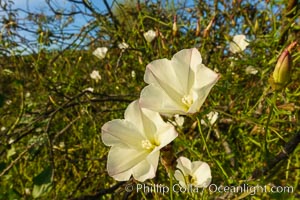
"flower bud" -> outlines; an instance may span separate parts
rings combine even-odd
[[[275,67],[273,74],[274,83],[277,84],[284,85],[290,81],[290,75],[292,64],[292,58],[288,50],[284,50],[280,57],[279,58]]]
[[[213,22],[214,24],[215,18],[216,17],[213,17],[206,28],[205,29],[203,33],[203,37],[205,38],[208,37],[210,29],[211,29]]]
[[[286,86],[290,81],[291,77],[291,71],[293,63],[292,58],[290,54],[290,51],[296,46],[297,42],[293,42],[283,51],[278,60],[274,70],[273,74],[270,79],[270,84],[271,84],[273,89],[276,90],[280,90]]]
[[[200,35],[200,19],[198,19],[197,22],[196,26],[196,30],[195,35],[198,36]]]
[[[257,33],[260,27],[258,26],[260,26],[258,20],[256,19],[254,27],[254,32]]]
[[[178,30],[177,25],[177,17],[175,14],[173,24],[172,31],[174,38],[176,35]]]

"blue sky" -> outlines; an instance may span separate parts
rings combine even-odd
[[[41,13],[48,14],[52,15],[53,14],[49,9],[48,5],[45,2],[45,0],[15,0],[12,8],[15,9],[21,9],[25,11],[28,11],[32,13]],[[80,15],[76,15],[72,24],[67,28],[71,31],[78,30],[88,23],[89,19],[87,16]],[[55,8],[60,8],[66,12],[71,11],[72,7],[72,3],[67,0],[50,0],[51,4]],[[26,19],[27,15],[26,13],[19,10],[17,18],[20,19],[19,22],[22,25],[31,30],[36,31],[37,27],[34,27],[33,24],[29,24]],[[89,0],[93,6],[99,12],[107,12],[106,8],[102,0]],[[171,5],[177,5],[180,3],[186,2],[190,5],[192,5],[194,1],[192,0],[165,0],[162,2],[167,2]],[[36,35],[31,34],[25,31],[22,31],[22,35],[28,39],[36,40]],[[122,2],[124,0],[106,0],[111,8],[114,1]],[[84,6],[79,7],[81,10],[84,9]],[[152,0],[152,2],[156,2],[158,0]],[[136,0],[131,1],[136,2]],[[78,6],[79,4],[75,4]],[[77,10],[78,8],[74,8]]]
[[[31,13],[41,13],[41,12],[45,14],[53,15],[45,1],[46,0],[15,0],[13,6],[12,4],[12,9],[19,9],[18,12],[17,19],[19,20],[18,22],[22,26],[27,28],[33,31],[37,31],[37,27],[34,27],[33,24],[29,23],[28,22],[26,18],[28,15],[24,12],[22,11],[27,11]],[[87,16],[80,15],[76,15],[75,19],[74,17],[74,22],[68,28],[70,31],[75,30],[79,31],[81,27],[88,23],[89,19]],[[71,10],[72,8],[72,4],[67,0],[50,0],[51,4],[52,2],[53,7],[58,8],[64,9],[67,11],[66,12]],[[106,10],[104,4],[102,0],[91,0],[92,3],[97,3],[94,5],[97,9],[97,10],[101,12]],[[21,35],[25,37],[25,38],[33,41],[37,39],[35,34],[29,33],[25,31],[20,31]],[[107,0],[107,1],[111,7],[112,5],[113,0]],[[20,46],[19,45],[18,49],[22,49],[22,47],[19,47],[23,44],[20,42],[18,42]],[[83,6],[79,9],[83,9],[84,7]],[[24,49],[25,49],[30,50],[25,47]],[[22,52],[25,53],[27,52]]]

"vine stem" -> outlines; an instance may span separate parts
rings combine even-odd
[[[223,174],[226,178],[227,181],[228,179],[228,175],[224,169],[219,161],[215,158],[213,158],[210,152],[208,147],[204,136],[201,128],[201,122],[200,124],[201,119],[200,121],[199,116],[197,116],[198,127],[202,141],[203,141],[203,144],[209,157],[218,167],[222,172]]]
[[[265,155],[265,159],[266,161],[269,157],[268,142],[268,136],[269,131],[268,131],[272,115],[274,111],[274,108],[276,104],[277,94],[276,90],[273,96],[271,101],[271,105],[269,113],[266,124],[265,131],[265,135],[264,142],[262,150],[264,151],[263,154]]]

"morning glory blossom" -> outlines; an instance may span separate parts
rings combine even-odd
[[[211,126],[217,121],[219,114],[218,112],[212,111],[206,115],[209,123]],[[206,126],[208,126],[208,125],[202,118],[201,120],[201,124],[202,124]]]
[[[124,50],[130,47],[129,46],[127,43],[123,42],[118,44],[119,49]]]
[[[246,36],[244,35],[235,35],[233,38],[233,42],[230,42],[230,46],[229,50],[233,53],[238,53],[244,51],[249,44],[246,40]]]
[[[191,49],[184,49],[175,54],[171,60],[163,59],[156,60],[147,65],[144,77],[144,81],[149,84],[149,85],[144,88],[141,93],[140,102],[141,106],[161,113],[162,114],[175,114],[186,115],[195,113],[199,111],[210,91],[219,78],[219,75],[202,64],[202,58],[199,52],[195,47]]]
[[[93,56],[94,54],[97,58],[101,59],[104,59],[108,50],[108,48],[106,47],[100,47],[96,49],[93,53]]]
[[[250,74],[254,75],[258,73],[258,70],[253,66],[248,66],[245,70],[246,74]]]
[[[192,186],[197,187],[204,188],[208,187],[212,180],[210,167],[209,166],[206,162],[198,161],[191,162],[188,158],[184,157],[179,157],[177,160],[177,164],[176,168],[179,169],[175,171],[174,176],[181,186],[185,188],[188,188]]]
[[[145,39],[146,39],[146,41],[150,43],[154,40],[156,36],[156,32],[153,30],[149,30],[143,34]]]
[[[101,75],[100,75],[98,70],[93,70],[91,74],[90,73],[90,77],[96,81],[97,83],[100,79],[101,81]]]
[[[182,127],[184,123],[184,117],[181,116],[177,114],[175,114],[174,116],[175,124],[176,122],[177,126]]]
[[[104,144],[111,147],[111,148],[108,154],[107,168],[108,174],[118,181],[125,181],[129,180],[131,176],[135,179],[141,182],[155,177],[159,159],[160,149],[167,145],[176,138],[178,134],[173,126],[169,123],[164,122],[159,114],[159,113],[140,107],[137,99],[128,106],[125,112],[125,119],[116,119],[105,123],[102,127],[102,140]]]

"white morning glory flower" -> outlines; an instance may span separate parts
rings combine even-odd
[[[101,75],[100,75],[98,70],[93,70],[91,74],[90,73],[90,77],[96,81],[97,83],[100,79],[101,81]]]
[[[233,38],[233,42],[230,42],[230,46],[229,50],[233,53],[236,53],[244,51],[249,44],[246,40],[246,36],[244,35],[235,35]]]
[[[108,48],[106,47],[100,47],[96,49],[93,53],[93,55],[94,55],[100,59],[104,59],[108,50]]]
[[[209,186],[212,180],[210,167],[209,166],[206,162],[198,161],[191,162],[188,158],[184,157],[179,157],[177,160],[177,164],[176,168],[178,168],[179,169],[175,171],[174,176],[177,181],[179,181],[179,183],[182,187],[187,188],[192,187],[190,186],[205,188]]]
[[[123,42],[121,43],[119,43],[118,46],[121,50],[124,50],[130,47],[129,46],[127,43]]]
[[[136,73],[133,69],[131,72],[131,76],[132,78],[136,78]]]
[[[90,87],[87,88],[82,91],[84,91],[93,92],[94,90],[94,88]]]
[[[108,174],[116,180],[121,181],[129,180],[132,175],[135,179],[142,182],[146,180],[155,177],[156,172],[159,159],[160,149],[167,145],[176,138],[178,134],[173,126],[169,123],[164,122],[159,114],[159,113],[140,107],[137,99],[128,106],[125,112],[125,119],[116,119],[105,123],[102,127],[102,140],[104,144],[111,147],[108,155],[107,168]]]
[[[184,123],[184,117],[177,114],[174,115],[175,121],[175,123],[180,127],[182,127]]]
[[[141,106],[161,113],[162,114],[179,114],[183,115],[192,114],[198,112],[212,88],[219,78],[219,75],[202,64],[202,58],[199,52],[195,47],[191,49],[184,49],[175,54],[171,60],[163,59],[156,60],[147,65],[144,77],[145,82],[149,84],[142,90],[140,100]]]
[[[245,70],[246,74],[250,74],[254,75],[258,73],[258,70],[253,66],[248,66]]]
[[[146,41],[150,43],[154,40],[156,36],[156,32],[153,30],[149,30],[143,34],[145,39],[146,39]]]
[[[218,119],[219,113],[217,112],[212,111],[206,115],[208,119],[210,125],[213,125],[216,121]],[[206,122],[202,119],[201,121],[201,125],[202,124],[206,126],[208,126]]]

